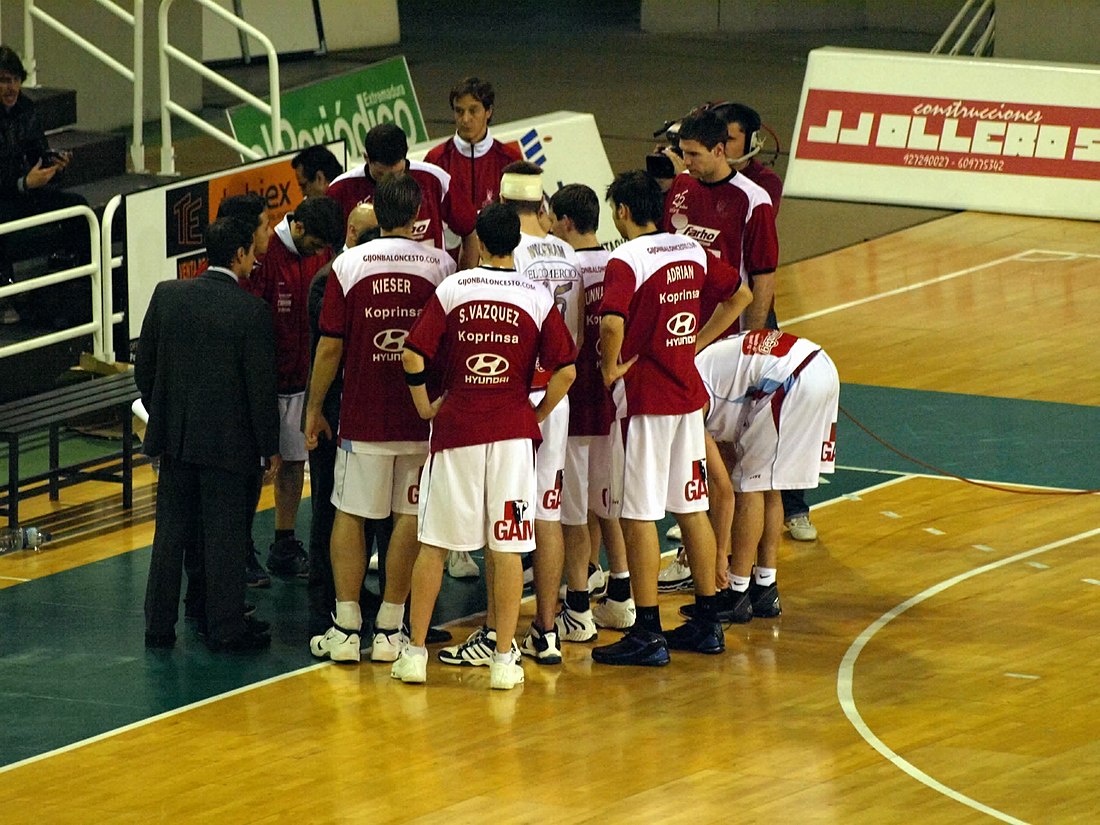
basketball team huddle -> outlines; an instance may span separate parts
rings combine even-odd
[[[365,165],[334,180],[326,193],[346,208],[371,208],[381,237],[347,248],[333,260],[320,315],[320,341],[305,404],[305,445],[333,437],[338,445],[332,499],[337,512],[330,548],[336,596],[332,627],[309,641],[313,655],[340,662],[391,661],[393,678],[409,684],[427,681],[427,638],[448,554],[485,550],[486,622],[464,642],[437,651],[444,666],[488,666],[492,689],[510,689],[524,681],[523,661],[558,666],[564,643],[591,644],[592,661],[607,666],[666,666],[673,651],[720,655],[725,649],[723,624],[780,615],[775,563],[784,516],[778,492],[812,488],[833,469],[839,382],[834,364],[818,345],[775,328],[772,296],[778,255],[772,195],[744,172],[753,136],[711,107],[682,119],[671,181],[640,170],[620,173],[603,194],[573,182],[548,195],[539,166],[519,159],[490,135],[492,86],[471,77],[451,92],[458,133],[432,153],[446,165],[405,161],[401,172],[372,175],[371,146],[394,141],[396,126],[383,123],[367,135]],[[661,560],[657,525],[668,513],[676,518],[696,593],[679,627],[663,629],[658,603]],[[362,521],[393,516],[381,605],[368,637],[358,599],[366,567]],[[533,562],[535,616],[522,636],[518,627],[527,553]],[[623,243],[610,252],[596,238],[602,197],[606,197]],[[320,403],[340,368],[344,381],[339,421],[326,421]],[[443,223],[463,240],[461,250],[447,251]]]

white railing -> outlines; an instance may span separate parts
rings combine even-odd
[[[110,363],[116,361],[116,354],[114,348],[114,326],[126,317],[124,312],[116,310],[114,306],[113,283],[114,270],[122,265],[123,256],[112,256],[112,234],[114,218],[123,201],[122,195],[115,195],[108,202],[102,215],[102,229],[100,234],[101,288],[102,324],[102,360]]]
[[[158,20],[158,35],[160,59],[160,92],[162,136],[161,173],[167,175],[175,174],[174,151],[171,132],[171,115],[176,115],[196,128],[240,153],[244,157],[255,160],[264,156],[171,100],[169,58],[173,58],[202,77],[270,116],[274,155],[282,151],[281,112],[278,59],[274,45],[266,35],[240,18],[224,9],[212,0],[191,0],[218,17],[259,42],[267,54],[269,78],[269,104],[210,69],[188,54],[169,43],[169,11],[175,0],[162,0]]]
[[[0,224],[0,236],[46,224],[77,217],[83,217],[88,225],[91,254],[91,261],[58,272],[35,277],[16,283],[0,286],[0,300],[18,294],[85,277],[91,278],[91,321],[82,323],[0,347],[0,359],[90,334],[93,338],[95,356],[101,359],[104,355],[104,322],[103,318],[104,294],[101,266],[102,251],[100,225],[93,211],[88,206],[71,206],[60,210],[35,215],[6,223]]]
[[[130,151],[133,171],[145,172],[145,154],[143,142],[143,122],[144,70],[143,58],[144,0],[133,0],[134,12],[129,12],[110,0],[93,0],[99,5],[117,17],[133,30],[133,66],[129,67],[123,64],[40,7],[36,0],[24,0],[24,55],[29,85],[37,86],[37,70],[35,54],[34,25],[36,19],[51,28],[116,72],[131,83],[133,88],[132,107],[133,124]]]
[[[931,54],[941,54],[958,55],[971,41],[980,26],[984,26],[970,50],[972,56],[984,56],[991,53],[995,32],[996,13],[993,0],[966,0],[948,27],[932,49]],[[967,24],[948,49],[947,46],[964,22]]]

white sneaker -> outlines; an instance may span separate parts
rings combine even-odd
[[[596,640],[598,633],[591,609],[583,612],[575,611],[563,605],[555,620],[555,626],[560,640],[575,642],[587,642]]]
[[[480,574],[480,569],[469,552],[455,551],[449,551],[447,561],[447,571],[450,576],[457,579],[470,578],[479,578]]]
[[[687,562],[686,555],[682,549],[675,560],[661,571],[658,576],[658,592],[674,592],[693,589],[694,585],[691,570]]]
[[[406,647],[394,663],[391,670],[391,677],[405,683],[420,684],[426,682],[426,674],[427,656],[414,654]]]
[[[379,556],[377,553],[373,553],[370,557],[368,564],[368,571],[377,573],[379,570]]]
[[[394,662],[399,656],[404,646],[408,643],[409,639],[403,628],[389,630],[383,629],[378,629],[373,638],[370,659],[375,662]]]
[[[445,647],[438,652],[437,657],[444,664],[456,666],[489,666],[492,662],[492,655],[495,649],[497,638],[495,630],[491,630],[483,626],[469,635],[465,641],[458,645]]]
[[[599,627],[614,629],[628,629],[634,626],[636,615],[635,601],[631,597],[625,601],[616,601],[606,597],[597,602],[592,608],[592,613],[595,624]]]
[[[532,624],[524,638],[521,648],[523,654],[532,657],[539,664],[560,664],[562,659],[556,627],[542,632]]]
[[[358,631],[342,629],[334,624],[325,634],[312,637],[310,641],[310,650],[313,656],[320,658],[328,658],[336,662],[353,662],[358,663],[360,659],[360,635]]]
[[[524,672],[520,662],[520,655],[514,648],[507,662],[499,662],[493,661],[490,665],[490,688],[498,690],[509,690],[524,682]]]
[[[818,536],[817,530],[810,520],[808,513],[793,517],[785,522],[785,526],[790,532],[791,536],[794,540],[807,542],[816,540]]]
[[[666,532],[666,538],[671,541],[678,542],[682,542],[682,533],[679,524],[673,524]]]

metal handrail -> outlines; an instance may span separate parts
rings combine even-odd
[[[77,205],[0,224],[0,236],[46,224],[81,216],[88,222],[91,254],[91,262],[46,275],[39,276],[20,282],[0,287],[0,299],[83,277],[90,277],[92,284],[91,304],[92,314],[91,321],[0,347],[0,359],[89,334],[93,336],[94,353],[98,359],[103,357],[103,294],[101,268],[101,236],[99,223],[93,211],[87,206]]]
[[[132,14],[110,0],[93,0],[99,5],[126,23],[133,31],[133,67],[128,67],[39,7],[35,0],[24,0],[24,51],[29,86],[37,85],[37,71],[34,40],[34,23],[36,19],[48,26],[129,81],[133,88],[132,111],[132,139],[130,150],[133,171],[140,173],[145,171],[145,152],[143,142],[143,128],[144,116],[143,103],[144,91],[143,12],[144,0],[133,0],[134,10]]]
[[[994,0],[984,0],[976,10],[971,12],[978,0],[966,0],[942,35],[931,50],[931,54],[941,54],[961,24],[969,17],[969,22],[953,43],[947,54],[958,55],[971,38],[988,13],[988,20],[971,53],[975,56],[983,55],[993,39],[995,31],[995,17]]]
[[[158,20],[158,37],[160,60],[160,95],[162,132],[161,173],[168,175],[175,174],[174,153],[171,136],[171,115],[176,115],[251,160],[261,159],[264,155],[203,120],[170,99],[170,57],[271,117],[274,155],[282,151],[281,118],[281,106],[277,52],[271,40],[258,29],[218,5],[212,0],[197,0],[193,1],[259,42],[267,53],[269,78],[269,104],[218,74],[168,42],[168,13],[175,0],[162,0]]]
[[[122,195],[115,195],[108,202],[103,212],[100,251],[101,271],[102,340],[103,360],[109,363],[114,362],[116,358],[114,347],[114,325],[124,320],[126,313],[114,310],[113,280],[114,270],[122,265],[123,256],[112,256],[112,234],[114,218],[123,201]]]

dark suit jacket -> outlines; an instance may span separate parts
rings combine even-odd
[[[143,323],[135,360],[135,380],[150,417],[143,449],[150,456],[167,455],[182,461],[244,473],[256,473],[262,459],[278,452],[279,423],[277,410],[274,336],[270,309],[263,300],[244,291],[226,270],[210,269],[192,280],[162,282],[156,287]]]

